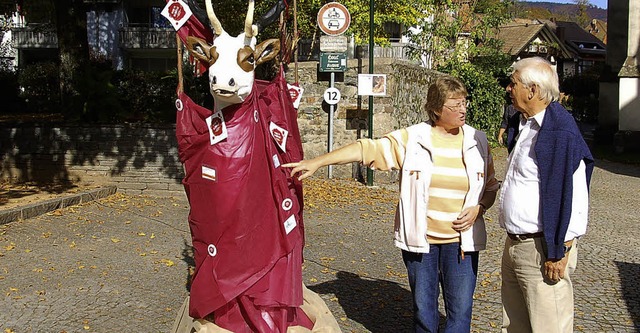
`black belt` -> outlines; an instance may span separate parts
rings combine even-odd
[[[517,234],[515,234],[507,233],[508,237],[515,241],[523,241],[528,239],[539,238],[544,236],[543,232],[537,232],[537,233]]]

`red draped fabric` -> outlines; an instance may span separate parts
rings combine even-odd
[[[191,287],[190,315],[195,318],[202,318],[213,313],[217,325],[234,332],[285,332],[288,326],[301,325],[311,328],[312,324],[299,308],[302,303],[302,253],[304,238],[302,214],[302,185],[279,165],[302,159],[302,147],[297,124],[297,113],[290,100],[285,81],[281,73],[272,83],[256,82],[252,93],[243,104],[233,105],[222,110],[228,134],[226,139],[213,145],[209,142],[209,131],[205,120],[212,112],[197,105],[184,93],[179,96],[177,119],[177,133],[180,160],[184,163],[185,175],[183,182],[191,208],[189,218],[196,268]],[[288,131],[285,150],[281,149],[270,129],[271,122]]]

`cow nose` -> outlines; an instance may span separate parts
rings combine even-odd
[[[232,77],[229,81],[229,86],[233,87],[234,85],[235,87],[235,82],[233,78]]]
[[[211,80],[211,84],[215,84],[217,83],[217,79],[216,76],[213,76]]]

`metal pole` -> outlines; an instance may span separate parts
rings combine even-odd
[[[328,144],[327,151],[330,152],[332,151],[333,143],[333,123],[334,109],[334,105],[330,103],[329,107],[328,124]],[[335,73],[336,72],[331,72],[330,75],[330,87],[332,88],[334,87]],[[330,180],[332,177],[332,172],[333,166],[329,164],[327,171],[327,176]]]
[[[369,37],[369,73],[372,74],[374,73],[374,4],[375,0],[370,0],[370,6]],[[369,139],[373,139],[373,96],[371,95],[369,96],[368,123],[368,135]],[[372,187],[373,183],[373,171],[371,168],[367,168],[367,185]]]
[[[297,15],[297,0],[293,0],[294,13],[294,17],[293,21],[294,27],[293,41],[297,41],[298,34]],[[297,84],[299,80],[298,75],[298,51],[297,47],[294,47],[295,52],[294,53],[294,79],[296,84]]]

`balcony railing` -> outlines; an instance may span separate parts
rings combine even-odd
[[[56,33],[52,31],[40,30],[27,27],[12,28],[12,46],[17,49],[40,48],[58,48],[58,41]]]
[[[140,27],[125,27],[120,29],[119,33],[120,35],[120,47],[127,49],[159,49],[176,48],[176,37],[175,30],[171,29]]]

